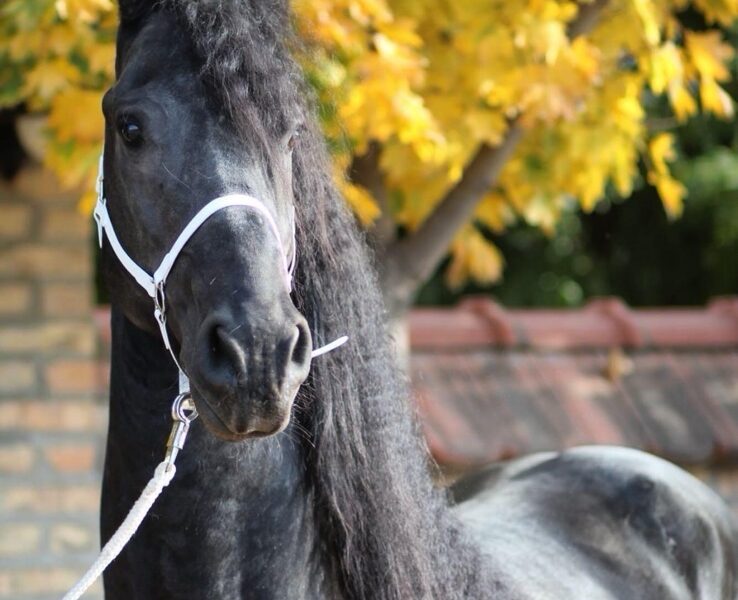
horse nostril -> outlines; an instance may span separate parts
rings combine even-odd
[[[242,351],[239,347],[237,342],[224,326],[218,323],[214,323],[207,330],[205,334],[206,354],[206,363],[215,379],[225,383],[238,371],[238,368],[243,361]]]
[[[293,364],[299,367],[303,366],[309,361],[311,349],[311,338],[308,326],[304,320],[300,320],[296,326],[296,331],[293,340],[292,349],[290,359]]]
[[[211,393],[222,395],[227,394],[262,399],[268,396],[291,396],[307,375],[311,360],[312,345],[310,332],[304,319],[300,317],[274,326],[273,322],[264,319],[258,328],[251,326],[245,321],[221,316],[213,315],[204,321],[199,334],[195,373],[195,385],[208,388]]]

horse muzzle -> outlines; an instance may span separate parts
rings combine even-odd
[[[232,313],[224,312],[209,315],[202,322],[194,338],[187,366],[194,402],[205,424],[213,433],[224,439],[234,440],[272,435],[282,431],[289,423],[293,401],[310,368],[312,343],[306,320],[292,306],[290,311],[261,307],[260,318],[255,318],[256,310],[245,310],[237,319]]]

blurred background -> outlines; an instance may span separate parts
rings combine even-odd
[[[702,477],[738,509],[738,130],[735,119],[738,30],[737,0],[541,0],[452,2],[448,0],[291,0],[297,38],[289,41],[305,72],[334,162],[336,180],[373,248],[400,362],[408,372],[428,445],[447,479],[482,465],[528,453],[590,443],[623,444],[661,454]],[[0,11],[0,598],[35,599],[58,597],[90,562],[98,546],[97,517],[105,431],[109,332],[107,298],[96,274],[91,211],[104,126],[100,96],[114,81],[116,6],[111,0],[3,0]]]

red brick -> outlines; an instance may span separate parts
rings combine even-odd
[[[16,245],[0,251],[0,276],[23,277],[47,277],[51,278],[60,277],[69,278],[74,277],[88,279],[92,273],[92,264],[91,251],[86,244],[67,246],[42,245],[35,243],[25,243]]]
[[[79,193],[62,191],[58,180],[52,172],[39,166],[23,168],[16,174],[9,191],[11,195],[19,197],[23,200],[33,200],[36,204],[47,205],[61,205],[76,206]]]
[[[45,455],[47,460],[54,469],[61,472],[76,472],[89,471],[93,466],[95,455],[95,447],[91,444],[85,444],[81,445],[57,445],[49,447],[45,450]]]
[[[35,365],[29,360],[0,360],[0,397],[23,392],[33,391],[37,382]]]
[[[90,401],[50,401],[46,402],[35,400],[15,400],[0,402],[0,431],[42,431],[89,432],[98,433],[104,431],[106,416],[106,410],[104,406],[98,405]]]
[[[46,352],[69,352],[87,354],[93,354],[96,344],[96,333],[92,322],[86,324],[74,321],[60,322],[56,321],[19,326],[8,326],[0,328],[0,352],[7,354],[26,354],[31,353],[35,355]]]
[[[100,391],[100,381],[98,365],[94,359],[64,359],[53,362],[46,368],[46,381],[51,394],[59,393],[63,394],[80,393],[94,393]]]
[[[50,486],[44,485],[32,486],[28,484],[4,489],[0,499],[0,510],[6,512],[14,511],[40,514],[59,513],[96,513],[99,507],[99,486],[93,485]]]
[[[0,570],[0,598],[11,598],[17,600],[23,596],[46,594],[62,595],[73,586],[77,579],[82,573],[73,569],[57,567],[49,568]]]
[[[89,283],[85,282],[78,283],[46,283],[41,290],[41,301],[44,314],[50,316],[63,316],[68,317],[89,315],[92,311],[92,292]]]
[[[34,461],[34,452],[31,446],[19,444],[11,445],[0,445],[0,473],[24,473],[28,471],[32,468]]]
[[[0,220],[0,238],[4,241],[14,240],[27,238],[30,235],[32,223],[32,207],[26,204],[20,203],[16,203],[10,204],[4,203],[2,209],[2,217]]]
[[[75,523],[61,523],[52,526],[49,536],[49,545],[52,551],[56,554],[64,555],[70,552],[82,552],[94,550],[97,543],[97,533],[89,528]]]
[[[14,283],[0,283],[0,317],[15,317],[25,315],[32,309],[33,297],[31,287],[26,284],[12,282]]]
[[[54,207],[50,207],[43,211],[40,234],[42,240],[61,240],[65,241],[78,240],[85,240],[89,239],[92,229],[90,215],[81,213],[77,208]]]
[[[0,525],[0,557],[11,557],[25,555],[35,551],[38,549],[41,536],[41,526],[37,524],[25,523],[8,523]]]

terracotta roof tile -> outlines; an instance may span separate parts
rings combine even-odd
[[[507,310],[486,298],[471,298],[453,309],[433,308],[416,309],[410,316],[411,345],[416,349],[440,349],[496,346],[567,350],[581,348],[610,348],[615,346],[653,348],[738,347],[738,298],[725,298],[714,301],[707,309],[681,308],[647,309],[631,310],[619,300],[608,298],[594,300],[582,309],[523,309]]]
[[[506,310],[482,298],[465,302],[453,309],[422,309],[411,314],[411,374],[431,450],[440,462],[459,467],[467,467],[538,450],[557,449],[579,444],[622,444],[650,451],[684,464],[738,461],[738,298],[717,300],[706,309],[633,310],[616,300],[599,300],[580,310]]]

